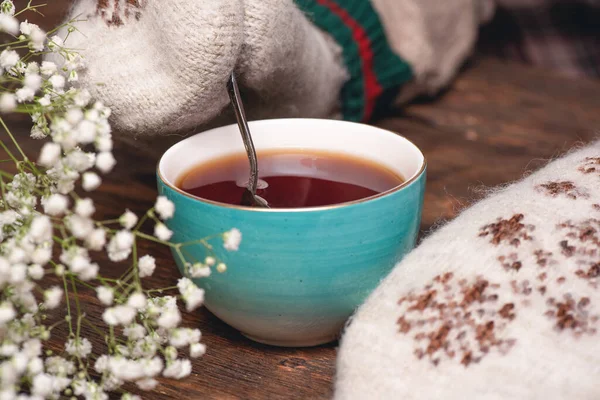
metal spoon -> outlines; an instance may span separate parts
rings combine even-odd
[[[227,84],[227,88],[231,103],[234,109],[238,125],[248,157],[250,165],[250,178],[247,186],[242,196],[241,205],[269,208],[267,201],[256,194],[258,179],[258,166],[257,157],[244,110],[238,85],[233,71]]]

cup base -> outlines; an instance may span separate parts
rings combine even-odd
[[[325,344],[330,343],[338,339],[338,335],[328,335],[323,337],[317,338],[313,338],[309,340],[278,340],[264,339],[240,332],[243,336],[255,342],[272,346],[281,347],[313,347]]]

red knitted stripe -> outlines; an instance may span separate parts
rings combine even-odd
[[[317,0],[318,3],[327,8],[338,17],[351,29],[353,38],[358,45],[362,71],[363,71],[365,100],[364,112],[361,120],[368,121],[373,113],[377,99],[383,93],[383,89],[377,79],[374,69],[374,54],[371,42],[366,31],[347,11],[331,0]]]

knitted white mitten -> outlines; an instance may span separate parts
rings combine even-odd
[[[241,75],[239,79],[247,88],[259,90],[260,102],[247,100],[250,116],[254,106],[288,109],[288,114],[316,117],[330,115],[338,105],[338,94],[346,76],[337,46],[309,22],[290,0],[186,0],[170,1],[148,0],[79,0],[70,14],[88,20],[77,25],[79,31],[70,34],[67,46],[79,49],[85,59],[86,69],[80,77],[81,83],[91,91],[92,95],[112,108],[114,116],[113,123],[118,130],[145,133],[167,133],[189,129],[211,120],[225,108],[229,102],[225,87],[229,74],[235,69]],[[290,97],[299,99],[291,103]]]
[[[439,89],[447,86],[458,70],[473,50],[480,24],[488,21],[493,16],[495,9],[495,0],[372,0],[374,6],[381,18],[394,51],[410,64],[413,70],[414,78],[412,87],[415,87],[415,93],[435,94]]]
[[[597,377],[600,370],[600,207],[600,141],[551,163],[540,171],[478,203],[428,238],[399,264],[357,312],[343,336],[339,354],[336,387],[336,399],[523,399],[599,399],[600,393]]]
[[[89,89],[96,98],[112,108],[113,122],[117,130],[141,133],[167,133],[186,130],[214,120],[226,108],[228,100],[224,86],[232,69],[238,74],[250,118],[295,117],[342,117],[348,120],[367,122],[396,100],[405,101],[420,93],[433,93],[447,84],[472,49],[479,22],[491,13],[490,0],[313,0],[78,0],[71,14],[88,20],[77,25],[80,31],[71,34],[67,46],[79,49],[85,57],[87,69],[81,76],[81,84]]]

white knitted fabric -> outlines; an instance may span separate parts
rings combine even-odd
[[[157,134],[190,129],[213,119],[228,105],[226,82],[230,73],[235,68],[243,85],[258,92],[255,96],[250,92],[247,103],[249,114],[324,117],[336,112],[340,88],[346,78],[338,46],[308,22],[291,0],[179,0],[175,1],[143,0],[79,0],[69,16],[88,20],[77,24],[79,31],[70,35],[67,46],[79,49],[85,58],[86,70],[80,77],[81,83],[91,91],[93,96],[112,108],[115,128],[120,131]]]
[[[452,222],[427,238],[395,268],[358,311],[342,338],[337,367],[335,399],[474,399],[481,400],[512,399],[527,400],[600,399],[600,345],[600,141],[551,163],[522,181],[501,190],[470,208]]]
[[[329,35],[318,30],[290,0],[78,0],[69,16],[88,20],[77,24],[79,31],[70,35],[67,46],[79,49],[85,58],[87,67],[79,80],[97,98],[113,109],[112,123],[118,131],[151,134],[191,131],[209,123],[225,123],[229,117],[227,110],[228,99],[224,87],[229,74],[234,69],[238,73],[249,117],[253,119],[279,117],[340,117],[340,91],[349,76],[343,65],[341,50]],[[371,0],[381,19],[392,48],[411,65],[415,73],[415,80],[405,85],[398,100],[404,102],[421,93],[433,93],[448,84],[472,49],[480,21],[487,19],[493,11],[493,0]]]
[[[494,0],[372,0],[374,6],[381,18],[391,45],[395,52],[408,62],[413,68],[415,79],[407,90],[408,94],[403,93],[401,102],[407,100],[417,94],[434,94],[442,88],[448,85],[468,56],[472,53],[480,24],[488,21],[493,16],[495,9]]]

